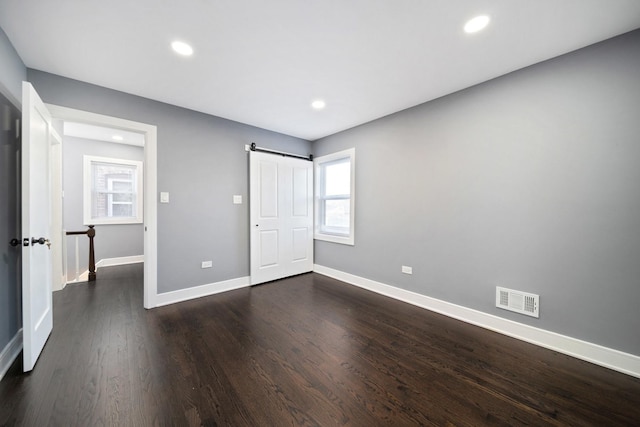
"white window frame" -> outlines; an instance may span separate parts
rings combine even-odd
[[[122,202],[114,201],[114,193],[112,193],[114,183],[128,183],[133,185],[133,180],[127,179],[120,179],[108,178],[107,183],[108,181],[107,190],[111,192],[108,194],[107,201],[108,217],[112,217],[113,211],[113,205],[133,205],[133,202]]]
[[[138,224],[143,222],[143,203],[144,199],[143,188],[143,162],[125,159],[118,159],[86,155],[82,156],[84,161],[83,176],[83,219],[84,225],[128,224]],[[91,213],[93,192],[92,183],[92,163],[111,163],[115,165],[125,165],[135,167],[136,173],[135,198],[136,208],[136,215],[132,217],[118,217],[114,218],[110,217],[93,218]]]
[[[315,211],[315,222],[314,239],[348,245],[355,245],[355,166],[356,162],[355,155],[355,148],[351,148],[346,150],[315,158],[314,159],[314,171],[315,193],[314,203]],[[341,161],[346,159],[350,164],[350,195],[341,195],[328,197],[324,195],[324,184],[323,167],[329,164]],[[348,198],[350,202],[350,208],[349,229],[347,235],[338,230],[322,227],[324,220],[324,201],[329,200],[344,200]]]

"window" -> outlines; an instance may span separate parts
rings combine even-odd
[[[354,202],[355,176],[355,148],[346,150],[314,159],[315,179],[315,239],[350,245],[354,245],[354,226],[355,206]]]
[[[143,192],[142,187],[142,162],[137,161],[89,156],[84,156],[84,180],[83,185],[84,225],[97,224],[121,224],[142,223]]]

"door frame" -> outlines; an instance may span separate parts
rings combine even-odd
[[[52,137],[58,141],[50,146],[50,160],[51,198],[50,204],[51,208],[51,245],[52,267],[52,291],[62,290],[67,282],[63,276],[64,271],[63,264],[63,256],[64,240],[66,236],[63,235],[63,210],[62,187],[62,134],[56,131]],[[52,118],[52,121],[56,120]],[[55,122],[53,126],[55,128]]]
[[[157,126],[124,119],[51,104],[45,104],[54,119],[83,123],[145,134],[144,157],[144,243],[144,308],[149,309],[156,307],[157,303],[157,182]]]

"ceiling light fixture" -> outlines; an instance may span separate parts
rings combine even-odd
[[[464,31],[467,33],[474,33],[479,31],[485,28],[488,24],[490,20],[489,16],[485,15],[481,15],[476,17],[475,17],[468,21],[464,26]]]
[[[175,41],[171,43],[171,45],[172,49],[177,53],[184,56],[191,56],[193,53],[193,49],[189,44],[179,41]]]
[[[312,108],[316,110],[320,110],[324,109],[326,105],[325,101],[318,99],[319,100],[314,100],[311,104]]]

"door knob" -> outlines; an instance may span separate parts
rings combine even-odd
[[[49,239],[45,239],[44,237],[37,239],[33,237],[31,239],[31,245],[35,245],[37,243],[41,245],[42,245],[46,244],[50,250],[51,246],[51,243]]]
[[[31,240],[31,245],[35,245],[37,243],[42,245],[46,243],[46,239],[43,237],[37,239],[34,237],[32,237]]]
[[[20,241],[18,239],[14,238],[8,243],[12,246],[15,247],[19,245],[20,243]]]

